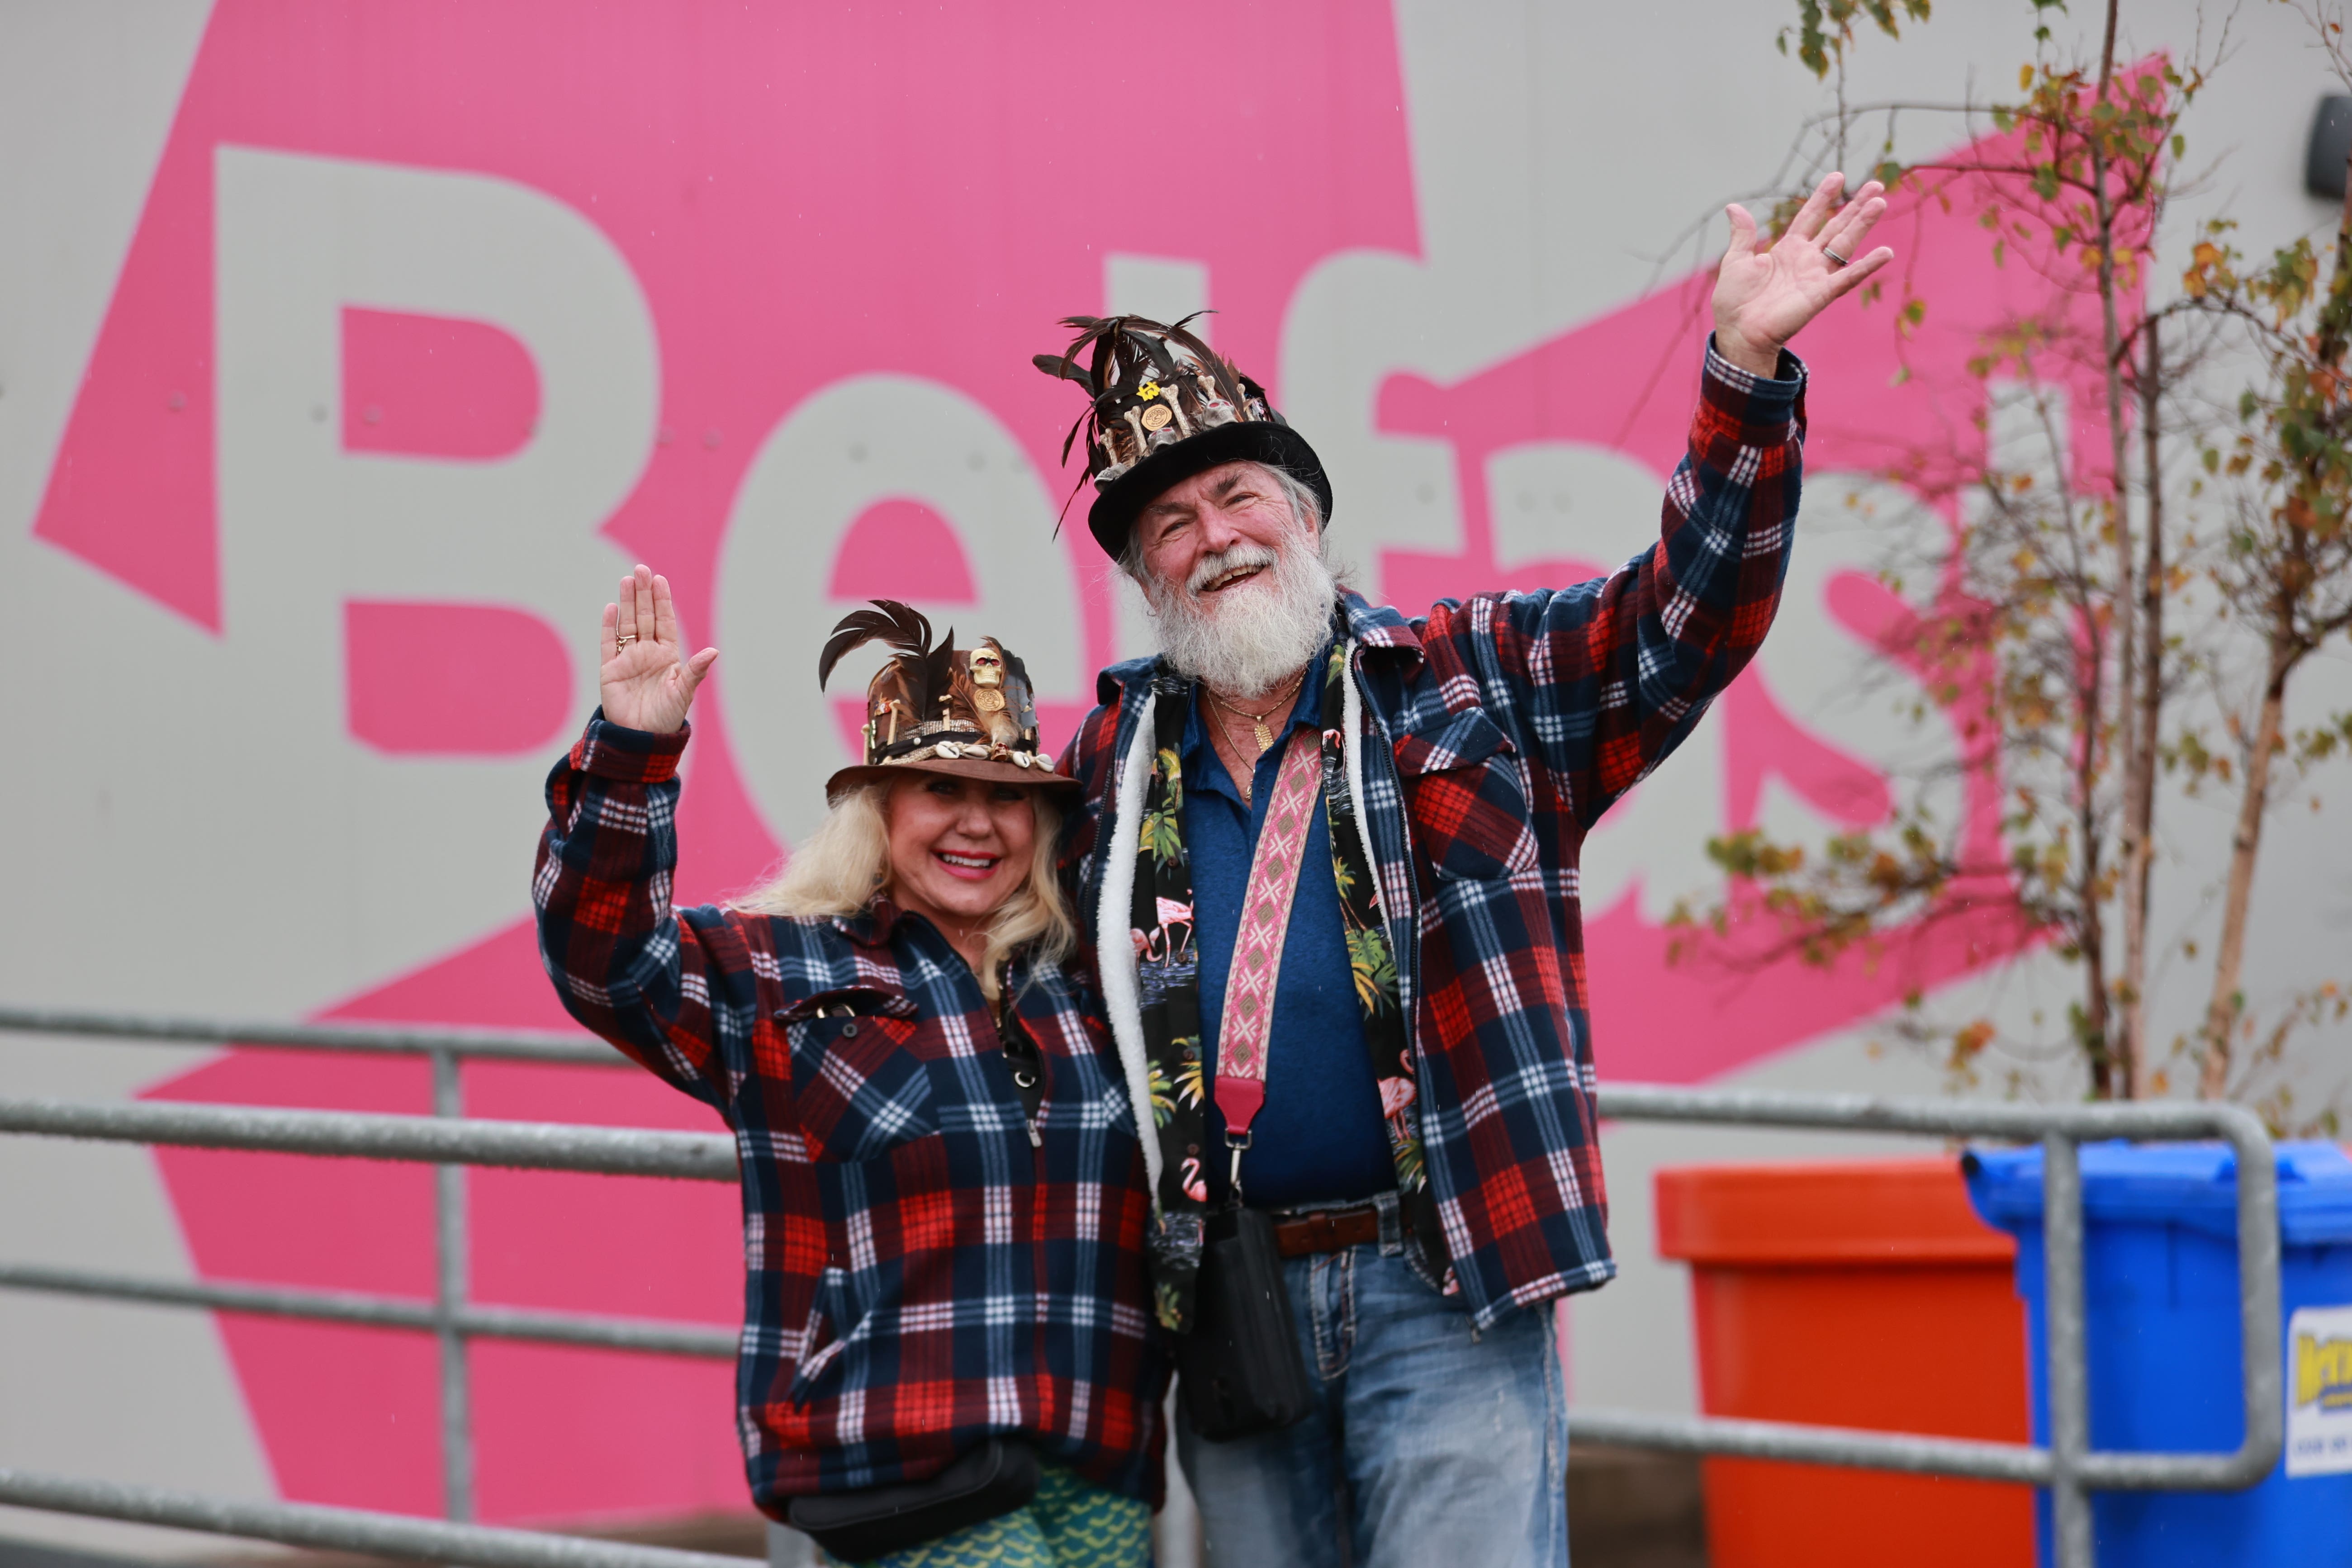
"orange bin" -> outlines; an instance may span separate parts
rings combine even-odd
[[[1663,1256],[1690,1262],[1702,1407],[1708,1414],[2018,1442],[2030,1441],[2024,1313],[2013,1286],[2013,1241],[1974,1216],[1955,1159],[1927,1159],[1666,1169],[1656,1173],[1657,1243]],[[1710,1458],[1704,1463],[1706,1519],[1712,1568],[2031,1568],[2034,1561],[2032,1491],[2022,1486],[1760,1461]]]

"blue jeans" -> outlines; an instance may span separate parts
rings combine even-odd
[[[1317,1399],[1306,1419],[1285,1430],[1226,1443],[1202,1442],[1180,1420],[1179,1454],[1201,1509],[1208,1568],[1567,1568],[1566,1471],[1566,1394],[1549,1308],[1514,1311],[1490,1330],[1474,1333],[1467,1312],[1421,1280],[1391,1240],[1285,1263],[1296,1330]]]

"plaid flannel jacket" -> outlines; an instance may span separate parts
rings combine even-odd
[[[1660,542],[1609,576],[1568,588],[1442,601],[1413,621],[1347,593],[1342,601],[1364,712],[1360,811],[1414,1040],[1423,1144],[1454,1279],[1481,1327],[1510,1310],[1600,1285],[1613,1275],[1598,1142],[1578,876],[1581,841],[1605,809],[1673,751],[1759,647],[1776,612],[1799,500],[1805,367],[1784,353],[1779,381],[1752,376],[1709,346],[1687,451],[1666,487]],[[1064,848],[1087,940],[1096,937],[1104,845],[1118,843],[1115,781],[1160,665],[1145,658],[1105,671],[1093,711],[1060,763],[1087,790]]]
[[[671,907],[677,763],[687,740],[608,725],[599,715],[551,773],[534,888],[543,962],[571,1014],[668,1083],[714,1107],[734,1132],[740,1167],[746,1277],[737,1384],[740,1433],[755,1501],[780,1518],[791,1496],[926,1479],[988,1434],[1018,1434],[1093,1482],[1157,1505],[1161,1492],[1163,1350],[1149,1321],[1143,1248],[1149,1208],[1132,1114],[1097,1003],[1052,965],[1015,964],[1013,1013],[1047,1069],[1034,1148],[992,1010],[969,969],[928,921],[881,903],[870,918],[830,921]]]

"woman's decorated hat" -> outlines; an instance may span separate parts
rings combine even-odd
[[[1092,402],[1064,443],[1064,461],[1082,431],[1086,437],[1087,468],[1097,494],[1089,510],[1089,529],[1107,553],[1120,557],[1140,510],[1171,487],[1210,468],[1240,459],[1260,462],[1289,473],[1318,497],[1327,523],[1334,505],[1330,483],[1314,449],[1272,408],[1261,388],[1186,329],[1192,316],[1171,326],[1129,315],[1104,319],[1076,315],[1062,321],[1079,334],[1063,353],[1032,357],[1039,370],[1085,387]]]
[[[907,770],[945,773],[1026,785],[1076,789],[1077,782],[1055,773],[1053,758],[1042,750],[1030,683],[1022,661],[992,638],[983,638],[969,651],[955,648],[953,630],[935,647],[930,625],[922,614],[901,603],[874,599],[875,609],[853,612],[839,623],[821,653],[818,668],[821,690],[843,655],[870,641],[881,640],[892,655],[868,685],[863,763],[838,770],[826,783],[829,800],[854,784],[901,775]]]

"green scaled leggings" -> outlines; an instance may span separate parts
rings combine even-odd
[[[1150,1510],[1143,1502],[1097,1487],[1055,1463],[1042,1463],[1039,1489],[1031,1503],[1008,1514],[876,1561],[870,1568],[1150,1568]]]

